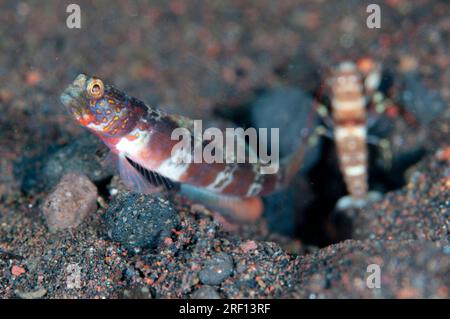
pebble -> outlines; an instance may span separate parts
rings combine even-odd
[[[171,202],[161,197],[128,192],[120,194],[111,204],[104,216],[107,235],[113,240],[119,242],[127,248],[137,252],[142,248],[155,248],[164,243],[165,238],[170,237],[172,230],[179,225],[179,218],[176,210]]]
[[[449,161],[450,159],[450,146],[449,146],[444,149],[441,149],[437,151],[436,157],[441,161]]]
[[[154,293],[149,287],[143,286],[134,286],[124,290],[121,297],[125,299],[153,299],[154,297]]]
[[[27,292],[15,291],[15,293],[19,298],[24,299],[38,299],[42,298],[47,294],[47,290],[44,288],[43,288],[36,289],[38,290]]]
[[[40,82],[42,81],[42,75],[39,71],[35,70],[31,70],[33,71],[29,71],[26,75],[26,80],[27,84],[31,86],[35,86]]]
[[[26,272],[24,268],[20,266],[14,265],[11,270],[12,275],[16,277],[18,277],[24,273]]]
[[[207,285],[218,285],[221,283],[231,275],[234,267],[232,258],[228,254],[224,253],[217,253],[204,263],[204,264],[202,269],[199,274],[200,281]]]
[[[220,299],[220,297],[215,288],[207,285],[204,285],[199,288],[190,295],[191,299]]]
[[[87,216],[95,211],[97,207],[96,201],[98,194],[96,186],[91,182],[87,176],[79,173],[67,173],[61,180],[50,194],[46,198],[43,204],[42,210],[48,226],[51,231],[61,229],[74,228],[78,226]]]
[[[255,241],[251,240],[248,240],[240,245],[241,250],[245,253],[249,253],[247,252],[257,249],[258,247]]]

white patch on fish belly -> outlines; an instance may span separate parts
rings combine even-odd
[[[122,137],[116,145],[116,149],[121,153],[132,157],[138,155],[147,145],[150,138],[150,133],[146,131],[142,131],[138,129],[134,129],[129,135]],[[137,138],[131,140],[126,136],[132,136],[138,134]]]
[[[182,147],[173,153],[172,156],[160,164],[156,171],[162,175],[166,177],[175,181],[178,181],[182,175],[186,172],[189,167],[192,160],[192,154],[188,153],[187,154]]]
[[[107,122],[105,123],[101,122],[98,124],[96,124],[92,122],[91,122],[87,124],[87,127],[93,130],[98,131],[103,131],[104,129],[108,124]]]
[[[218,173],[214,181],[206,187],[206,188],[216,192],[221,191],[227,187],[233,180],[233,176],[234,172],[237,167],[237,165],[232,165],[234,166],[226,166],[226,168],[222,171]]]
[[[356,176],[361,175],[365,173],[365,166],[363,165],[359,165],[355,166],[347,167],[345,169],[345,174],[349,176]]]

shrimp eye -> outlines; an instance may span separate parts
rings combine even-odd
[[[104,93],[104,86],[103,82],[99,79],[94,79],[96,78],[92,79],[91,79],[87,86],[87,93],[92,97],[96,99],[98,99],[102,97]]]

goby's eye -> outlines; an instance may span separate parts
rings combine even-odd
[[[99,79],[91,79],[87,86],[87,91],[89,95],[96,99],[98,99],[102,97],[104,93],[104,86],[103,82]]]

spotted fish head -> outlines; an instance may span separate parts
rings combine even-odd
[[[65,90],[61,95],[60,100],[66,106],[69,111],[81,125],[86,127],[95,132],[96,134],[107,137],[119,137],[128,134],[134,127],[139,117],[145,113],[145,108],[141,105],[132,102],[134,100],[122,92],[109,85],[104,83],[101,79],[80,74],[75,79]]]

